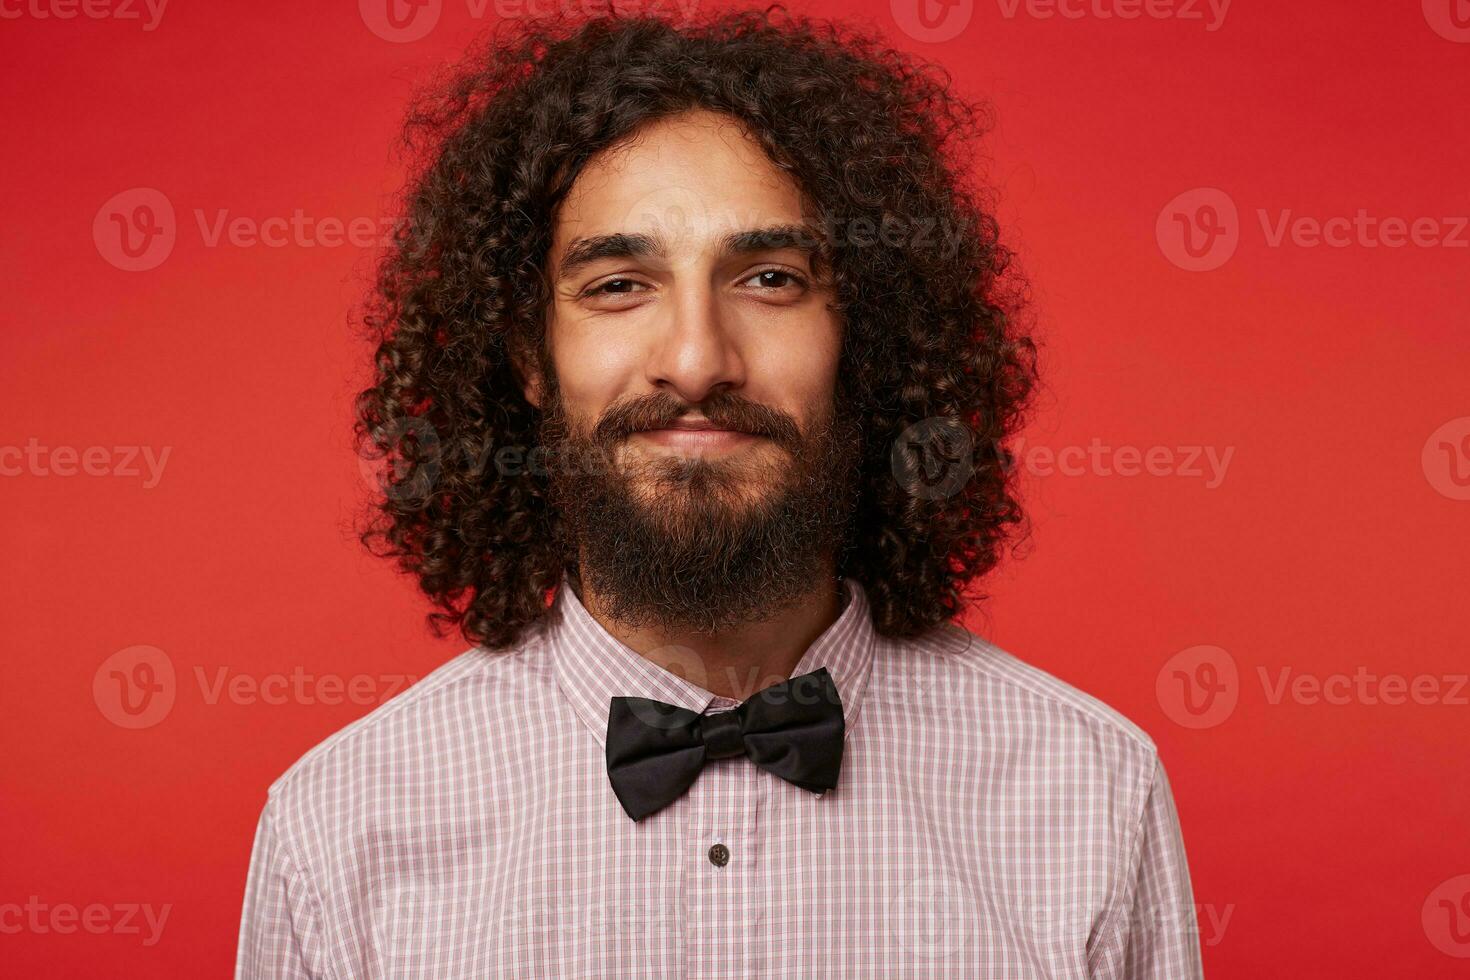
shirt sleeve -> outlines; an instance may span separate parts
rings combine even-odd
[[[1156,759],[1151,783],[1138,831],[1125,906],[1127,913],[1122,922],[1123,980],[1203,980],[1196,912],[1182,835],[1169,781],[1161,762]]]
[[[266,804],[258,823],[245,892],[236,963],[236,980],[320,980],[330,976],[322,963],[321,904],[309,878],[291,854],[276,822],[274,798]]]

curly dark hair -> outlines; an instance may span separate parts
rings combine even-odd
[[[400,224],[362,315],[375,349],[373,384],[358,394],[354,430],[360,449],[391,460],[361,541],[415,576],[438,609],[427,617],[436,636],[458,623],[465,638],[490,648],[507,647],[541,617],[576,552],[549,502],[545,477],[504,478],[490,462],[498,447],[535,445],[539,411],[525,399],[512,356],[541,350],[550,292],[546,264],[557,207],[588,160],[652,120],[694,108],[736,118],[839,234],[824,246],[844,331],[840,384],[864,425],[859,496],[837,569],[864,585],[878,632],[911,637],[958,615],[1010,543],[1024,536],[1026,523],[1003,447],[1018,428],[1036,382],[1036,346],[1019,317],[1029,304],[983,190],[974,187],[975,139],[989,127],[989,108],[951,94],[947,74],[850,27],[772,11],[715,14],[679,25],[657,17],[531,20],[501,24],[412,106],[404,134],[412,166]],[[936,462],[961,475],[935,492],[926,472]]]

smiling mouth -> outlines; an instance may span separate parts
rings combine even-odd
[[[650,443],[663,447],[682,450],[719,451],[740,447],[761,438],[753,434],[741,431],[708,427],[675,426],[667,428],[643,430],[633,434]]]

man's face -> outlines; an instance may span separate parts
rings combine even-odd
[[[711,112],[691,112],[649,124],[635,138],[588,161],[558,213],[548,268],[553,292],[540,371],[531,371],[526,396],[543,409],[543,443],[572,451],[574,460],[600,459],[602,468],[552,466],[553,495],[579,546],[582,572],[619,619],[711,631],[766,614],[811,590],[845,523],[858,444],[855,423],[838,397],[837,377],[843,330],[828,286],[817,277],[799,189],[733,121]]]

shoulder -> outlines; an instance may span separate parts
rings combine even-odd
[[[956,718],[992,754],[1034,771],[1039,768],[1107,776],[1106,782],[1127,794],[1146,794],[1159,759],[1155,743],[1143,729],[1110,705],[965,628],[951,622],[912,640],[885,640],[880,699],[929,705],[926,714]]]
[[[938,641],[932,641],[946,657],[951,670],[977,678],[994,694],[1032,705],[1037,710],[1060,723],[1080,726],[1132,744],[1140,751],[1151,754],[1156,752],[1155,744],[1149,735],[1133,721],[1106,703],[969,630],[954,624],[946,624]]]
[[[267,806],[277,811],[277,817],[313,819],[325,805],[341,806],[358,800],[402,761],[424,776],[424,767],[448,764],[474,736],[492,736],[498,726],[514,723],[512,705],[545,703],[536,692],[555,683],[537,631],[516,647],[500,652],[474,646],[449,660],[410,687],[310,748],[269,786]]]

